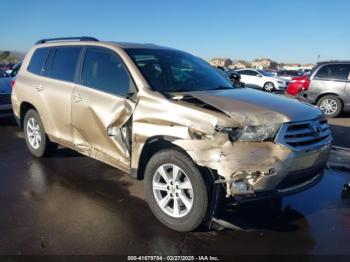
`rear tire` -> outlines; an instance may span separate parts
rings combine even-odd
[[[327,117],[331,118],[335,118],[336,117],[341,113],[342,109],[342,103],[340,99],[336,96],[332,95],[327,95],[318,100],[317,105],[324,113]]]
[[[272,82],[268,82],[266,83],[265,83],[263,87],[264,91],[269,92],[273,92],[275,88],[274,84]]]
[[[32,155],[39,158],[45,156],[47,156],[54,152],[57,148],[57,144],[51,142],[45,132],[42,122],[38,113],[34,109],[30,109],[26,114],[24,120],[24,134],[26,143],[29,150]]]
[[[191,159],[183,153],[174,149],[167,149],[159,152],[152,156],[147,165],[145,172],[144,182],[146,199],[154,215],[166,226],[177,231],[184,232],[193,231],[205,222],[209,207],[209,192],[202,174]]]

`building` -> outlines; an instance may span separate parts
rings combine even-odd
[[[281,69],[286,70],[299,70],[301,65],[299,64],[283,64],[281,67]]]
[[[256,59],[251,63],[251,67],[259,69],[268,69],[275,68],[277,67],[277,63],[271,60],[272,59],[263,58],[261,59]]]
[[[283,66],[281,66],[281,69],[286,70],[310,70],[315,66],[312,64],[307,64],[303,65],[299,64],[283,64]]]
[[[232,60],[228,58],[215,58],[211,60],[210,63],[213,66],[219,66],[226,67],[232,65]]]
[[[251,67],[249,66],[251,65],[247,62],[243,61],[237,61],[237,62],[229,66],[229,68],[234,69],[243,69]]]
[[[306,69],[311,69],[309,70],[314,69],[312,68],[316,65],[312,64],[305,64],[301,66]]]

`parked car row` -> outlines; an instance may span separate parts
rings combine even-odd
[[[267,92],[280,91],[285,91],[288,82],[281,78],[277,77],[270,73],[263,70],[251,69],[242,69],[240,70],[236,70],[241,76],[241,82],[247,87],[259,89],[261,89]]]
[[[3,70],[1,68],[0,71],[0,118],[12,116],[12,112],[11,97],[12,84],[20,68],[21,64],[22,63],[19,63],[15,65],[11,71],[11,74],[9,74]]]
[[[214,215],[222,196],[235,203],[296,193],[311,187],[320,181],[330,153],[332,137],[326,118],[318,108],[289,98],[247,88],[237,88],[202,59],[182,51],[148,44],[101,42],[91,36],[59,39],[40,40],[26,55],[12,90],[12,104],[15,117],[19,125],[23,128],[25,141],[31,154],[36,157],[43,157],[54,152],[58,144],[62,145],[99,160],[125,172],[137,179],[144,180],[145,196],[151,210],[164,225],[179,231],[190,231],[209,221]],[[243,82],[261,87],[267,91],[286,88],[285,82],[262,71],[248,70],[240,73]]]
[[[304,71],[298,70],[299,71],[293,70],[281,70],[277,72],[277,76],[280,78],[285,80],[289,82],[293,79],[292,78],[304,76],[306,73]]]
[[[332,61],[328,62],[323,62],[318,64],[309,75],[293,78],[288,87],[287,93],[297,97],[299,100],[316,105],[322,110],[327,117],[336,117],[343,111],[350,111],[350,61]]]
[[[301,90],[298,96],[299,99],[316,105],[329,117],[336,117],[343,111],[350,111],[350,62],[344,62],[330,62],[320,63],[311,74],[307,86]]]

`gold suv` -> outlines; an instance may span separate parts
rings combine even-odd
[[[137,179],[144,179],[146,200],[156,217],[166,226],[179,231],[191,231],[210,219],[222,193],[233,201],[238,202],[265,197],[286,195],[306,189],[320,180],[329,155],[332,138],[327,121],[319,109],[288,98],[251,89],[234,86],[202,59],[182,51],[150,44],[103,42],[91,37],[77,37],[39,40],[26,56],[15,83],[12,95],[13,110],[18,122],[24,129],[25,139],[30,152],[37,157],[42,157],[53,152],[59,144],[118,168]]]

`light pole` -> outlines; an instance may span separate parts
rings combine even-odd
[[[317,57],[317,63],[319,63],[320,59],[321,55],[320,57],[320,53]]]

